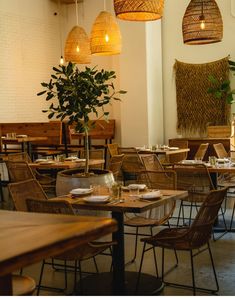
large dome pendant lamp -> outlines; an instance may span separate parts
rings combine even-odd
[[[223,36],[223,23],[221,14],[217,4],[215,0],[191,0],[185,12],[182,25],[183,39],[184,43],[190,45],[197,45],[214,43],[222,41]]]
[[[150,21],[157,20],[161,18],[163,14],[164,2],[164,0],[114,0],[114,8],[117,18],[125,20],[134,21]]]
[[[81,64],[90,64],[91,62],[91,58],[90,41],[88,36],[85,31],[82,27],[78,26],[78,1],[76,0],[76,15],[77,25],[72,28],[67,37],[64,50],[65,61],[68,62],[70,61],[74,63]]]
[[[121,40],[121,35],[119,27],[116,18],[110,13],[106,11],[105,6],[105,0],[104,1],[104,11],[101,11],[97,17],[92,27],[90,38],[91,53],[98,56],[113,55],[120,54],[122,45]]]

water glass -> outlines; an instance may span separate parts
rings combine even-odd
[[[138,197],[139,195],[139,187],[137,186],[129,186],[129,196],[134,197]]]

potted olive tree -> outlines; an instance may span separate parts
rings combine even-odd
[[[46,95],[46,101],[50,101],[52,102],[47,110],[43,110],[43,112],[48,113],[48,118],[50,119],[54,117],[61,120],[67,119],[69,125],[74,123],[76,131],[84,134],[86,163],[84,172],[85,176],[89,176],[89,152],[88,141],[89,131],[92,125],[93,125],[90,120],[90,115],[95,115],[97,119],[104,118],[108,121],[109,112],[105,110],[105,106],[111,103],[112,100],[120,101],[119,94],[125,94],[126,92],[122,90],[116,91],[112,80],[116,78],[115,71],[97,70],[96,67],[92,68],[86,67],[84,71],[80,71],[75,64],[70,62],[66,65],[61,65],[57,68],[53,66],[53,73],[49,82],[48,83],[44,82],[40,84],[46,89],[36,94],[39,96]]]

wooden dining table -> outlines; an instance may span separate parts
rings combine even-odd
[[[166,157],[166,161],[170,160],[169,159],[169,156],[172,155],[178,154],[185,153],[189,152],[191,150],[188,148],[179,149],[161,148],[157,149],[137,149],[139,155],[140,154],[149,154],[164,155]]]
[[[79,160],[68,161],[64,160],[66,161],[61,162],[53,160],[49,160],[44,162],[37,162],[29,163],[29,165],[31,168],[44,169],[68,169],[80,167],[84,167],[85,166],[85,162],[84,159],[77,159]],[[97,165],[104,164],[105,160],[103,159],[89,159],[89,166],[93,166]]]
[[[87,243],[117,230],[117,223],[112,219],[102,217],[82,216],[73,216],[49,214],[45,214],[21,212],[0,210],[0,295],[12,295],[12,272],[16,271],[23,267],[33,264],[40,261],[45,258],[53,256]]]
[[[162,197],[151,200],[138,200],[138,198],[134,199],[130,197],[128,192],[122,192],[122,196],[123,202],[117,201],[118,202],[96,203],[89,203],[85,201],[83,197],[76,197],[74,198],[69,195],[61,196],[50,200],[66,200],[70,202],[74,208],[78,209],[87,210],[111,211],[112,215],[112,218],[116,220],[118,224],[118,230],[113,233],[113,239],[117,241],[117,245],[113,249],[113,276],[108,272],[98,274],[100,275],[89,276],[83,280],[83,289],[85,294],[92,295],[135,295],[135,288],[137,280],[137,272],[125,271],[125,256],[124,233],[124,213],[128,212],[133,213],[141,213],[160,206],[171,200],[181,199],[187,197],[188,193],[187,191],[169,190],[161,190]],[[154,276],[142,273],[141,279],[141,283],[138,294],[144,295],[157,293],[163,286],[162,281]],[[105,191],[101,194],[107,194]]]
[[[13,138],[3,137],[2,138],[2,143],[4,146],[5,151],[8,144],[21,144],[21,148],[22,152],[27,152],[32,159],[32,145],[31,147],[32,142],[42,141],[46,141],[48,138],[49,137],[31,136],[20,136],[20,135]]]

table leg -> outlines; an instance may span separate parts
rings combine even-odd
[[[10,274],[4,276],[0,276],[0,295],[3,296],[5,295],[6,296],[12,295],[13,291],[12,284],[12,275]]]
[[[114,283],[113,287],[114,291],[114,294],[122,295],[125,294],[125,267],[124,246],[124,230],[123,217],[124,219],[123,213],[113,212],[112,213],[112,218],[114,218],[118,223],[118,229],[117,231],[113,233],[113,240],[117,241],[117,246],[116,244],[113,248],[113,279]]]

